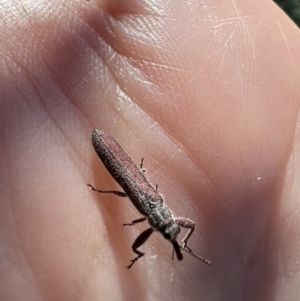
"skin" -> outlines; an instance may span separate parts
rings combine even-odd
[[[298,300],[299,296],[300,174],[299,122],[300,82],[299,64],[300,32],[277,6],[268,0],[240,1],[170,1],[157,1],[155,6],[148,1],[135,0],[121,1],[5,1],[0,2],[0,57],[0,146],[1,169],[0,238],[0,300],[171,300],[261,300]],[[128,199],[94,193],[86,187],[87,182],[105,190],[120,190],[94,152],[90,136],[94,128],[105,130],[117,140],[138,165],[143,156],[148,179],[165,195],[166,202],[176,216],[185,216],[196,222],[196,229],[188,244],[194,252],[210,260],[211,268],[185,253],[182,262],[175,261],[172,279],[172,245],[155,232],[140,250],[147,253],[128,271],[125,267],[135,256],[131,249],[134,238],[149,225],[143,224],[123,228],[122,225],[140,217]]]

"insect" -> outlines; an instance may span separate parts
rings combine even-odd
[[[114,194],[120,197],[128,197],[139,212],[143,217],[133,220],[131,223],[123,224],[123,226],[131,226],[143,222],[147,220],[151,227],[143,232],[137,237],[132,245],[132,249],[137,255],[126,268],[130,269],[139,258],[143,257],[146,254],[137,249],[143,245],[154,231],[160,232],[166,240],[170,241],[173,246],[173,258],[175,250],[178,261],[183,259],[182,251],[187,252],[208,265],[212,264],[209,261],[193,253],[191,249],[186,245],[195,228],[195,223],[189,219],[184,217],[175,217],[164,202],[164,197],[158,191],[157,184],[155,188],[149,183],[145,175],[146,170],[143,167],[143,159],[141,160],[139,170],[137,167],[126,153],[113,137],[101,130],[95,129],[92,134],[92,144],[97,154],[109,172],[122,188],[125,192],[119,191],[105,191],[95,188],[90,184],[86,184],[94,191],[105,194]],[[182,241],[183,245],[178,244],[177,237],[180,232],[181,227],[189,229]]]

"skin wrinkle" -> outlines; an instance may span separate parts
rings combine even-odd
[[[287,53],[290,60],[291,66],[293,66],[294,67],[294,71],[296,71],[295,66],[295,63],[292,58],[290,51],[290,49],[288,41],[284,33],[284,32],[281,27],[280,24],[274,14],[273,9],[270,9],[270,12],[273,17],[273,19],[276,25],[281,36],[282,40],[284,43],[286,50]]]

